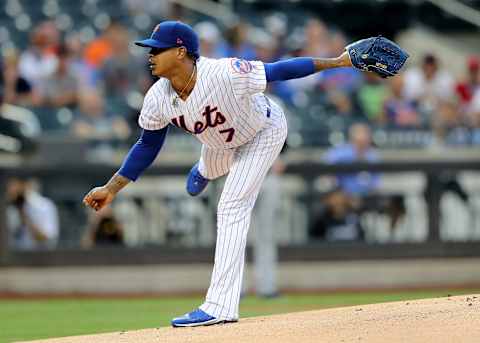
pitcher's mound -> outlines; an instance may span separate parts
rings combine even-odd
[[[265,343],[347,342],[390,343],[401,342],[416,343],[465,342],[480,343],[480,295],[461,296],[357,306],[242,319],[238,323],[194,328],[165,328],[134,331],[44,340],[34,342],[65,343],[131,343],[135,342],[142,343],[154,342],[169,343],[203,342],[208,343],[220,342]]]

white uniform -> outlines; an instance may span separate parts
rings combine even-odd
[[[238,59],[210,59],[201,57],[197,62],[197,78],[195,86],[186,101],[179,99],[176,105],[172,101],[176,94],[168,80],[160,78],[147,93],[138,123],[143,128],[149,130],[161,129],[170,123],[194,135],[203,143],[199,167],[200,174],[209,179],[214,179],[229,173],[218,205],[217,218],[217,237],[214,268],[209,289],[204,303],[200,308],[206,313],[219,319],[232,320],[238,319],[238,312],[242,277],[243,273],[247,232],[250,224],[251,212],[265,176],[279,154],[287,136],[287,125],[285,116],[281,108],[262,93],[266,87],[266,77],[263,63],[258,61],[251,62]]]

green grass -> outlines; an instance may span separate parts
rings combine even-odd
[[[201,304],[203,299],[199,297],[184,297],[180,298],[147,298],[125,299],[63,299],[41,300],[0,300],[0,343],[16,341],[116,331],[121,331],[168,326],[171,318],[189,311]],[[254,297],[247,297],[241,300],[241,318],[264,315],[335,307],[375,303],[436,297],[461,294],[480,293],[479,289],[465,289],[463,290],[448,290],[393,292],[369,292],[301,295],[284,295],[278,298],[265,300]]]

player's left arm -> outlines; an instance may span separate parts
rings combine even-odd
[[[345,51],[343,54],[335,58],[313,58],[314,65],[315,69],[315,72],[319,72],[323,70],[328,69],[340,67],[351,67],[353,66],[348,53]]]
[[[352,65],[348,53],[344,52],[343,54],[335,58],[323,58],[301,57],[293,58],[272,63],[264,63],[266,78],[267,82],[278,81],[283,81],[307,76],[323,70],[340,67],[351,67]]]
[[[274,81],[278,81],[304,77],[323,70],[340,67],[354,67],[360,70],[374,72],[384,78],[396,75],[403,66],[409,56],[407,52],[393,42],[383,37],[379,36],[360,40],[353,43],[345,47],[345,52],[339,56],[334,58],[323,58],[299,57],[273,63],[264,63],[266,78],[267,82]]]

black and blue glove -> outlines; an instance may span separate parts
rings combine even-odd
[[[360,70],[374,72],[384,78],[395,76],[405,63],[409,55],[400,46],[386,38],[379,36],[360,40],[350,44],[345,48],[349,55],[353,66]]]

